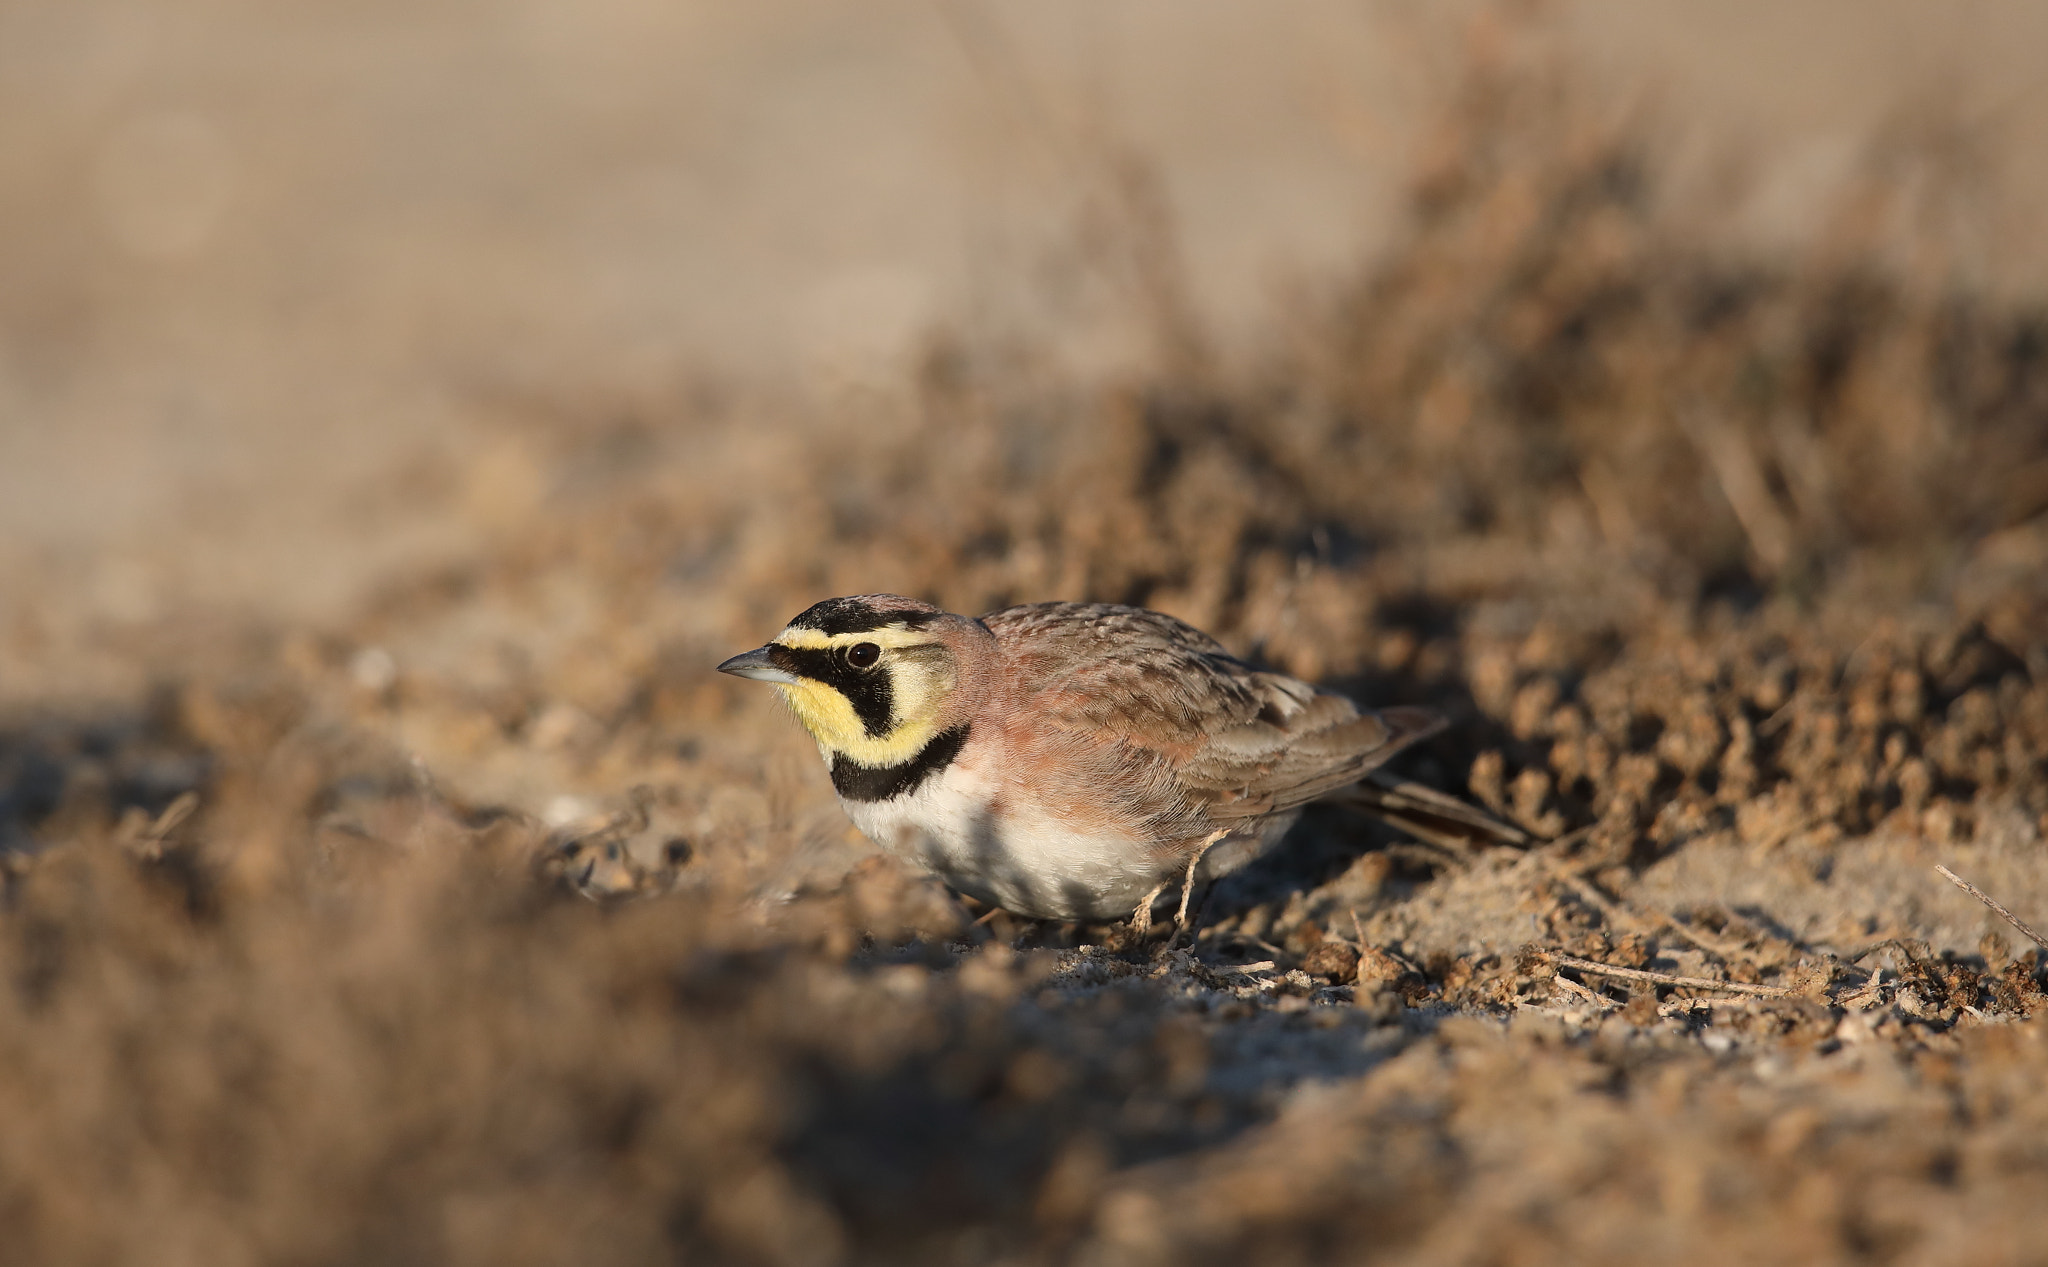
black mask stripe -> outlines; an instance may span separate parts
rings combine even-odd
[[[838,794],[848,800],[863,802],[883,801],[909,794],[954,761],[969,735],[970,726],[965,723],[936,735],[914,758],[895,766],[874,769],[858,765],[835,753],[831,769],[832,782]]]
[[[823,683],[840,691],[849,701],[868,736],[880,738],[891,730],[893,701],[889,673],[877,666],[864,671],[853,668],[844,659],[845,648],[794,648],[771,643],[767,655],[776,666],[796,675]]]

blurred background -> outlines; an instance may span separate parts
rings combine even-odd
[[[2048,908],[2048,8],[2021,0],[1714,4],[931,0],[720,6],[647,0],[6,0],[0,26],[0,1262],[373,1263],[2033,1262],[2048,1228],[2042,951],[1929,870],[1948,863],[2041,925]],[[1479,802],[1546,843],[1530,851],[1445,849],[1316,808],[1276,854],[1219,887],[1192,955],[1108,952],[1109,930],[977,917],[852,833],[807,742],[768,693],[710,671],[821,597],[880,589],[967,611],[1054,598],[1141,602],[1192,620],[1244,656],[1379,703],[1433,706],[1452,722],[1399,772]],[[1563,976],[1557,954],[1753,991]]]
[[[776,6],[767,10],[645,3],[352,5],[20,3],[0,14],[0,227],[0,527],[11,604],[147,622],[192,605],[332,616],[396,560],[459,549],[482,528],[421,472],[484,480],[508,416],[718,389],[798,394],[829,409],[832,393],[899,382],[934,331],[952,325],[1058,347],[1064,375],[1127,375],[1144,362],[1147,301],[1102,257],[1132,218],[1127,178],[1172,250],[1176,298],[1221,356],[1243,361],[1271,348],[1304,298],[1332,292],[1401,232],[1418,155],[1462,66],[1472,7],[1307,3],[1255,14],[1232,4]],[[2048,24],[2036,5],[1981,1],[1950,10],[1904,4],[1730,4],[1682,17],[1625,4],[1551,3],[1517,35],[1565,48],[1600,110],[1646,116],[1667,199],[1726,245],[1824,250],[1861,182],[1888,163],[1940,188],[1917,210],[1941,218],[1942,268],[1997,292],[2032,292],[2046,267],[2033,226],[2048,195],[2048,92],[2035,72]]]

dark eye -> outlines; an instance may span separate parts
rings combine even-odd
[[[863,669],[871,667],[876,664],[880,656],[880,647],[872,642],[861,642],[851,647],[847,653],[848,663],[856,668]]]

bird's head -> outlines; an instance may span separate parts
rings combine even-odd
[[[838,754],[863,767],[886,768],[913,759],[933,737],[962,718],[979,686],[977,675],[962,666],[976,639],[991,639],[981,622],[941,611],[930,604],[895,595],[865,595],[825,600],[804,611],[768,644],[719,664],[719,671],[774,684],[829,760]]]

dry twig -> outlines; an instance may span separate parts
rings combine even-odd
[[[1225,965],[1217,966],[1214,970],[1220,973],[1231,973],[1249,976],[1264,972],[1276,971],[1277,965],[1274,960],[1265,960],[1238,965]]]
[[[1969,882],[1963,879],[1943,865],[1937,864],[1934,869],[1957,886],[1977,899],[2041,949],[2048,950],[2048,940],[2019,919],[2002,905]]]
[[[1917,966],[1924,960],[1933,958],[1932,951],[1924,941],[1910,938],[1892,937],[1873,943],[1847,958],[1846,962],[1857,965],[1864,959],[1880,951],[1889,949],[1898,951],[1908,963]]]
[[[1621,1006],[1613,1000],[1607,998],[1580,983],[1571,980],[1557,972],[1553,977],[1554,984],[1571,994],[1602,1009]]]
[[[1542,951],[1543,955],[1557,965],[1599,975],[1671,985],[1720,990],[1764,997],[1790,997],[1795,992],[1787,988],[1682,976],[1614,966],[1550,951]]]

